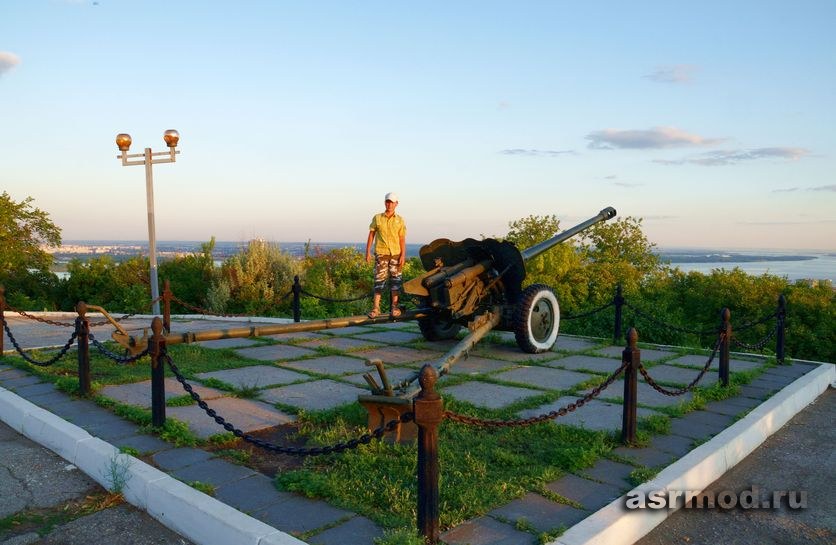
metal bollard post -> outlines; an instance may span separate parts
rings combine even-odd
[[[413,403],[414,418],[418,429],[417,475],[418,481],[417,528],[427,544],[432,545],[437,544],[439,539],[439,476],[438,453],[438,427],[443,419],[443,401],[434,388],[438,377],[437,371],[429,364],[425,364],[421,370],[419,380],[421,391]]]
[[[729,358],[730,344],[732,333],[732,327],[730,321],[730,309],[724,308],[721,312],[722,321],[721,332],[725,334],[720,346],[719,373],[719,378],[722,386],[727,387],[729,384]]]
[[[613,338],[613,342],[616,343],[620,342],[622,331],[622,310],[625,300],[622,294],[622,287],[619,283],[613,302],[615,306],[615,314]]]
[[[778,311],[776,329],[776,358],[779,364],[783,365],[785,362],[785,329],[786,307],[786,297],[782,294],[780,294],[778,302]]]
[[[167,278],[164,282],[164,289],[162,297],[163,301],[163,327],[167,335],[171,330],[171,307],[172,293],[170,289],[170,282]]]
[[[301,322],[301,309],[300,304],[301,292],[302,290],[298,275],[294,275],[294,282],[292,288],[293,297],[292,306],[293,318],[294,322]]]
[[[637,377],[639,373],[640,357],[640,351],[637,347],[638,334],[635,328],[630,328],[627,334],[627,345],[622,354],[622,362],[627,364],[624,371],[624,385],[622,431],[621,438],[624,445],[631,445],[636,443],[637,423]]]
[[[162,334],[163,329],[162,320],[158,317],[154,317],[152,321],[152,336],[149,340],[149,355],[151,359],[152,415],[152,425],[156,427],[160,427],[164,425],[166,420],[165,407],[165,387],[164,380],[165,362],[163,358],[165,354],[165,340]]]
[[[91,388],[91,380],[89,350],[89,331],[90,329],[89,320],[86,316],[87,306],[83,301],[79,301],[76,306],[78,316],[75,321],[78,363],[79,394],[84,396],[89,395]]]
[[[0,358],[4,357],[3,356],[4,350],[5,326],[5,320],[4,316],[5,306],[5,290],[4,286],[0,285]]]

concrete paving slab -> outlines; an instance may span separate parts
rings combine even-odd
[[[780,389],[780,387],[759,387],[751,385],[742,385],[740,391],[740,395],[762,401],[768,398]]]
[[[590,340],[576,337],[566,336],[559,336],[552,350],[555,350],[563,352],[580,352],[597,346],[600,342]]]
[[[353,373],[366,372],[369,368],[366,364],[364,359],[353,357],[333,355],[284,363],[281,365],[294,369],[316,373],[330,375],[341,375]]]
[[[355,335],[354,338],[380,343],[393,344],[402,344],[411,342],[423,338],[422,334],[407,331],[393,330],[388,331],[383,331],[359,335]]]
[[[733,416],[737,416],[750,410],[760,404],[760,401],[752,398],[733,398],[725,400],[707,403],[703,409],[706,411]]]
[[[234,398],[220,398],[208,402],[209,407],[213,409],[229,423],[247,433],[295,421],[294,417],[259,401]],[[225,429],[219,425],[211,418],[197,405],[181,407],[167,407],[166,412],[167,416],[173,417],[188,424],[193,433],[204,439],[216,434],[225,433]]]
[[[428,350],[422,350],[406,347],[382,347],[369,350],[360,351],[352,355],[366,359],[379,359],[383,361],[385,365],[415,363],[422,364],[426,362],[434,362],[442,356],[442,353]]]
[[[648,368],[647,371],[651,378],[658,383],[666,383],[684,386],[691,383],[698,376],[700,371],[693,369],[661,364]],[[707,371],[696,385],[706,387],[714,384],[719,380],[719,376],[717,372]],[[640,375],[638,380],[645,381],[644,376]]]
[[[653,362],[674,356],[677,353],[669,351],[644,348],[640,350],[641,362]],[[622,359],[622,354],[625,348],[624,346],[609,346],[595,351],[596,354],[618,359]]]
[[[38,377],[34,375],[28,375],[23,377],[7,379],[3,381],[2,386],[13,391],[17,391],[18,389],[33,385],[39,384],[43,381]]]
[[[216,379],[240,389],[245,388],[262,388],[275,385],[281,385],[304,380],[311,380],[309,376],[276,366],[264,365],[254,365],[254,366],[208,372],[195,375],[202,380],[212,378]]]
[[[633,487],[628,480],[630,474],[634,469],[632,466],[604,459],[599,459],[593,467],[582,470],[584,475],[596,480],[621,488],[622,491],[627,490]]]
[[[642,448],[633,448],[623,446],[613,449],[612,453],[630,460],[635,464],[641,465],[647,467],[665,467],[677,458],[674,454],[655,448],[648,447]]]
[[[574,411],[553,420],[553,423],[581,427],[590,430],[616,431],[621,430],[623,417],[623,406],[594,399]],[[524,410],[519,413],[520,418],[528,418],[548,413],[564,407],[570,403],[577,402],[579,398],[572,396],[563,396],[553,402],[533,409]],[[642,407],[638,407],[636,415],[640,418],[656,414],[654,411]]]
[[[111,442],[115,447],[120,449],[127,447],[135,449],[142,455],[158,452],[172,448],[172,445],[153,436],[144,434],[135,434],[116,439]]]
[[[307,348],[289,345],[275,344],[277,345],[271,345],[246,348],[236,350],[236,354],[246,358],[264,361],[275,361],[293,359],[317,354],[314,350]]]
[[[99,394],[122,403],[139,407],[151,408],[151,380],[127,384],[105,386],[100,390]],[[175,378],[166,378],[164,382],[166,400],[188,394]],[[195,391],[203,399],[207,401],[225,396],[226,393],[216,389],[206,387],[196,383],[190,383]]]
[[[699,442],[709,438],[723,430],[726,427],[706,422],[700,422],[683,418],[674,418],[671,423],[671,434],[693,439]]]
[[[177,469],[171,471],[170,474],[180,480],[188,484],[192,482],[197,481],[218,487],[231,482],[241,480],[256,474],[254,470],[217,458],[213,458]]]
[[[525,398],[541,394],[542,392],[523,388],[472,381],[450,387],[442,388],[442,396],[450,395],[458,400],[468,402],[476,406],[496,409],[504,407]]]
[[[551,368],[524,366],[520,366],[505,372],[493,375],[492,378],[503,381],[519,383],[530,385],[535,387],[562,390],[568,389],[593,377],[593,375],[571,371]]]
[[[621,495],[621,488],[607,483],[601,483],[572,474],[568,474],[546,485],[548,490],[581,505],[588,511],[594,511],[616,499]]]
[[[7,366],[0,374],[0,383],[4,383],[9,380],[23,378],[32,376],[31,374],[23,370]]]
[[[692,400],[693,392],[686,392],[678,396],[668,396],[661,393],[656,390],[644,381],[637,382],[637,396],[638,404],[654,408],[663,407],[674,407]],[[617,380],[607,389],[602,393],[599,399],[610,400],[616,403],[623,403],[623,380]],[[584,395],[592,390],[590,389],[580,392]],[[667,390],[674,390],[677,388],[672,387]]]
[[[557,367],[570,370],[594,372],[601,374],[610,374],[617,370],[621,365],[621,360],[583,355],[573,355],[556,360],[546,362],[545,365],[552,367]]]
[[[214,497],[227,504],[243,512],[251,512],[265,508],[270,505],[288,500],[293,494],[278,491],[270,478],[258,473],[252,475],[239,480],[235,480],[221,485],[216,489]]]
[[[117,417],[119,421],[97,423],[86,426],[80,426],[91,434],[101,438],[111,443],[115,443],[122,438],[128,437],[137,434],[138,430],[138,426],[130,422]]]
[[[308,542],[312,545],[367,545],[373,543],[375,539],[383,536],[383,530],[367,518],[360,516],[356,516],[343,523],[328,529],[308,539]]]
[[[172,449],[152,455],[152,460],[161,468],[166,471],[178,469],[191,465],[205,461],[212,458],[212,454],[201,449],[186,447]]]
[[[694,444],[693,439],[676,435],[661,435],[652,437],[649,446],[672,454],[678,458],[693,450]]]
[[[319,333],[329,336],[342,336],[359,334],[370,333],[375,331],[373,328],[361,326],[349,326],[347,327],[332,329],[323,330]]]
[[[448,531],[441,534],[441,540],[448,545],[533,545],[538,542],[533,535],[516,529],[510,525],[498,521],[490,517],[480,517],[466,522]]]
[[[396,384],[413,376],[416,374],[416,369],[402,368],[393,367],[386,369],[386,373],[391,385]],[[368,386],[361,372],[361,374],[343,376],[342,379],[358,385],[362,388],[368,390]],[[382,387],[382,382],[375,367],[370,367],[365,371],[372,375],[378,384]],[[445,380],[442,376],[441,381]]]
[[[330,337],[307,341],[299,344],[299,346],[303,346],[309,348],[325,347],[346,352],[376,348],[384,345],[376,342],[362,339],[346,337]]]
[[[294,533],[303,533],[327,526],[354,514],[332,506],[324,502],[293,495],[286,500],[253,513],[254,517],[282,531]]]
[[[284,333],[267,336],[262,337],[264,338],[279,341],[290,341],[309,340],[323,338],[323,334],[318,332],[290,332],[288,333]]]
[[[666,363],[691,367],[703,368],[708,360],[709,355],[695,355],[684,355],[669,361]],[[741,371],[746,371],[759,368],[765,365],[765,363],[734,358],[729,359],[730,372]],[[719,354],[713,358],[710,369],[719,369]]]
[[[726,415],[701,410],[691,411],[681,418],[689,422],[703,423],[715,426],[720,426],[724,429],[734,423],[736,419],[731,415]]]
[[[476,375],[490,373],[511,367],[513,363],[507,361],[497,360],[476,356],[471,356],[465,359],[461,359],[450,367],[450,375]]]
[[[20,396],[30,400],[43,395],[53,394],[59,391],[53,383],[47,382],[39,382],[34,384],[17,388],[14,391]]]
[[[303,409],[316,411],[328,409],[351,402],[357,403],[357,395],[367,394],[368,391],[354,386],[329,380],[319,380],[315,381],[281,387],[263,391],[260,398],[270,403],[279,403]]]
[[[523,351],[515,345],[493,344],[477,345],[477,346],[471,354],[487,358],[504,360],[521,363],[522,362],[543,362],[560,358],[562,356],[555,352],[548,351],[535,354],[530,354]]]
[[[247,347],[260,344],[258,341],[250,338],[230,338],[228,339],[219,339],[194,343],[207,348],[217,349],[226,348],[236,348]]]
[[[537,494],[529,493],[524,496],[488,513],[488,515],[515,523],[519,521],[527,523],[540,532],[549,532],[561,526],[569,527],[587,516],[586,512],[564,504],[557,503]]]

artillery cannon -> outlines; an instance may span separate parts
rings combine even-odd
[[[594,224],[610,219],[617,214],[614,208],[606,207],[597,215],[530,248],[520,251],[511,242],[492,239],[476,240],[469,238],[456,243],[447,239],[438,239],[422,247],[418,253],[426,272],[404,284],[404,292],[420,298],[424,314],[418,321],[422,333],[427,340],[453,339],[464,324],[475,330],[474,317],[481,316],[493,309],[499,309],[499,319],[496,329],[513,331],[518,345],[524,352],[535,353],[550,350],[557,338],[560,318],[559,303],[552,289],[544,284],[533,284],[522,290],[522,283],[526,276],[525,263]]]

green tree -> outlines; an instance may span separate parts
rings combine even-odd
[[[194,306],[203,307],[208,306],[208,293],[213,280],[214,270],[213,252],[215,247],[215,237],[213,236],[208,242],[202,243],[200,251],[183,256],[178,256],[173,259],[164,261],[159,265],[160,277],[164,280],[169,280],[171,289],[175,297]],[[191,312],[193,310],[173,302],[172,307],[172,313]]]
[[[61,231],[51,220],[48,213],[32,205],[33,197],[27,197],[21,201],[15,201],[5,190],[0,197],[0,283],[6,287],[9,303],[29,308],[49,306],[52,292],[55,288],[57,279],[49,270],[53,257],[44,250],[42,246],[53,247],[61,245]]]

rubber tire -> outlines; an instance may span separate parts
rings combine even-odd
[[[558,336],[560,317],[559,304],[553,290],[545,284],[533,284],[524,290],[515,310],[513,324],[516,340],[519,347],[525,352],[534,354],[550,350],[556,341]]]

